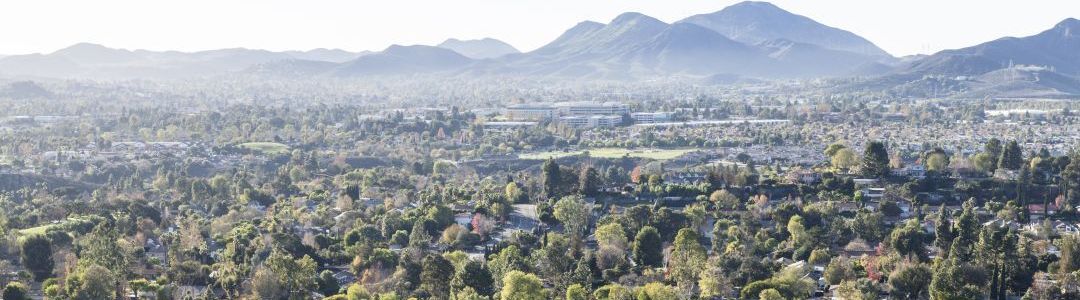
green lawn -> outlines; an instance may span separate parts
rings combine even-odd
[[[56,224],[48,224],[44,225],[18,230],[19,235],[24,235],[45,234],[48,229],[52,227],[56,226]]]
[[[44,224],[39,226],[17,230],[18,234],[22,235],[45,234],[50,228],[64,226],[87,220],[85,217],[77,217],[69,217],[68,219],[61,221],[57,223]]]
[[[596,148],[587,150],[589,156],[600,158],[620,158],[626,156],[637,158],[645,158],[657,160],[666,160],[673,159],[697,150],[698,149],[637,149],[615,148]],[[520,154],[519,159],[541,160],[579,155],[585,154],[586,150],[578,150],[576,151],[554,151],[535,153]]]
[[[268,142],[251,142],[245,143],[239,145],[240,147],[268,154],[280,154],[285,153],[289,150],[287,145],[282,144],[278,143]]]

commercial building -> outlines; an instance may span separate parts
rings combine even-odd
[[[668,112],[655,112],[651,113],[645,112],[637,112],[630,115],[635,124],[652,124],[666,122],[670,122],[672,118],[672,113]]]
[[[564,124],[574,127],[611,127],[619,125],[622,121],[622,117],[617,115],[592,115],[590,116],[568,116],[560,117],[559,121]]]
[[[549,105],[539,104],[521,104],[517,105],[511,106],[505,110],[505,115],[509,120],[518,121],[544,121],[553,119],[555,116],[555,108]]]
[[[621,115],[629,112],[629,107],[625,104],[618,102],[605,102],[583,101],[579,101],[575,102],[563,102],[555,103],[555,107],[558,111],[559,115],[564,116],[576,116],[599,115]]]

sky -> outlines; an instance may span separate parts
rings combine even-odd
[[[48,53],[76,43],[89,42],[116,48],[193,51],[237,47],[273,50],[304,50],[316,48],[336,48],[354,51],[383,49],[392,44],[436,44],[448,38],[471,39],[490,37],[505,41],[524,51],[538,48],[579,22],[589,20],[606,23],[622,12],[640,12],[667,22],[673,22],[691,15],[716,11],[740,1],[724,0],[306,0],[92,0],[0,0],[0,54]],[[824,24],[854,32],[896,56],[933,53],[940,50],[964,47],[1006,36],[1027,36],[1046,30],[1067,17],[1080,18],[1080,0],[986,1],[982,0],[776,0],[771,2],[786,10],[812,18]]]

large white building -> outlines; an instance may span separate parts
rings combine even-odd
[[[504,115],[509,119],[515,121],[544,121],[552,119],[555,117],[555,108],[549,105],[539,104],[519,104],[507,108]]]
[[[672,113],[668,112],[656,112],[652,113],[642,112],[637,112],[630,115],[635,124],[651,124],[667,122],[671,121],[672,117]]]
[[[559,102],[551,104],[520,104],[507,107],[504,115],[511,121],[530,121],[537,122],[551,120],[575,127],[607,127],[616,126],[622,123],[622,116],[629,113],[629,107],[623,103],[613,102],[576,101],[578,102]]]
[[[605,102],[583,101],[576,102],[563,102],[555,103],[555,107],[561,116],[576,116],[599,115],[621,115],[629,112],[629,107],[625,104],[618,102]]]
[[[618,115],[592,115],[590,116],[566,116],[560,117],[559,121],[564,124],[574,127],[611,127],[619,125],[622,121],[622,117]]]

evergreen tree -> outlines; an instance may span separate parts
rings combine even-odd
[[[494,281],[491,273],[486,266],[482,262],[474,260],[468,260],[456,273],[454,279],[454,284],[456,289],[471,288],[476,292],[482,295],[491,295],[494,291]]]
[[[974,199],[970,199],[963,204],[963,211],[960,216],[955,225],[955,237],[951,245],[949,256],[951,258],[955,258],[963,262],[971,261],[974,247],[979,235],[979,225],[974,212]]]
[[[434,254],[430,254],[425,257],[422,262],[423,267],[420,276],[421,284],[420,289],[428,293],[435,299],[445,299],[449,298],[450,292],[450,282],[454,275],[454,266],[447,260],[440,255]]]
[[[942,205],[937,214],[935,220],[935,231],[936,237],[933,245],[940,250],[942,254],[947,254],[950,248],[951,243],[954,238],[954,234],[952,230],[952,225],[950,218],[944,205]]]
[[[657,267],[661,266],[663,257],[662,250],[662,241],[658,232],[654,227],[646,226],[641,228],[635,237],[632,253],[634,258],[634,262],[639,266],[648,267]]]
[[[880,141],[874,141],[867,144],[864,153],[861,170],[862,176],[869,178],[883,178],[889,175],[890,170],[888,153],[885,144]]]
[[[544,195],[546,199],[557,199],[559,196],[560,184],[562,179],[560,173],[560,166],[552,159],[548,159],[542,166],[543,188]]]
[[[1019,170],[1023,165],[1022,150],[1016,140],[1008,142],[1002,150],[998,160],[998,164],[997,168],[1009,170]]]
[[[23,284],[19,282],[14,281],[8,283],[4,288],[2,294],[2,299],[7,300],[30,300],[27,287]]]
[[[580,193],[587,196],[594,196],[602,184],[600,176],[597,170],[590,166],[582,169],[581,173],[578,178],[579,180],[579,186],[578,188]]]
[[[36,281],[41,281],[50,276],[51,276],[54,266],[54,262],[52,256],[52,245],[48,238],[40,234],[33,234],[22,238],[20,242],[21,257],[22,265],[30,271]]]

